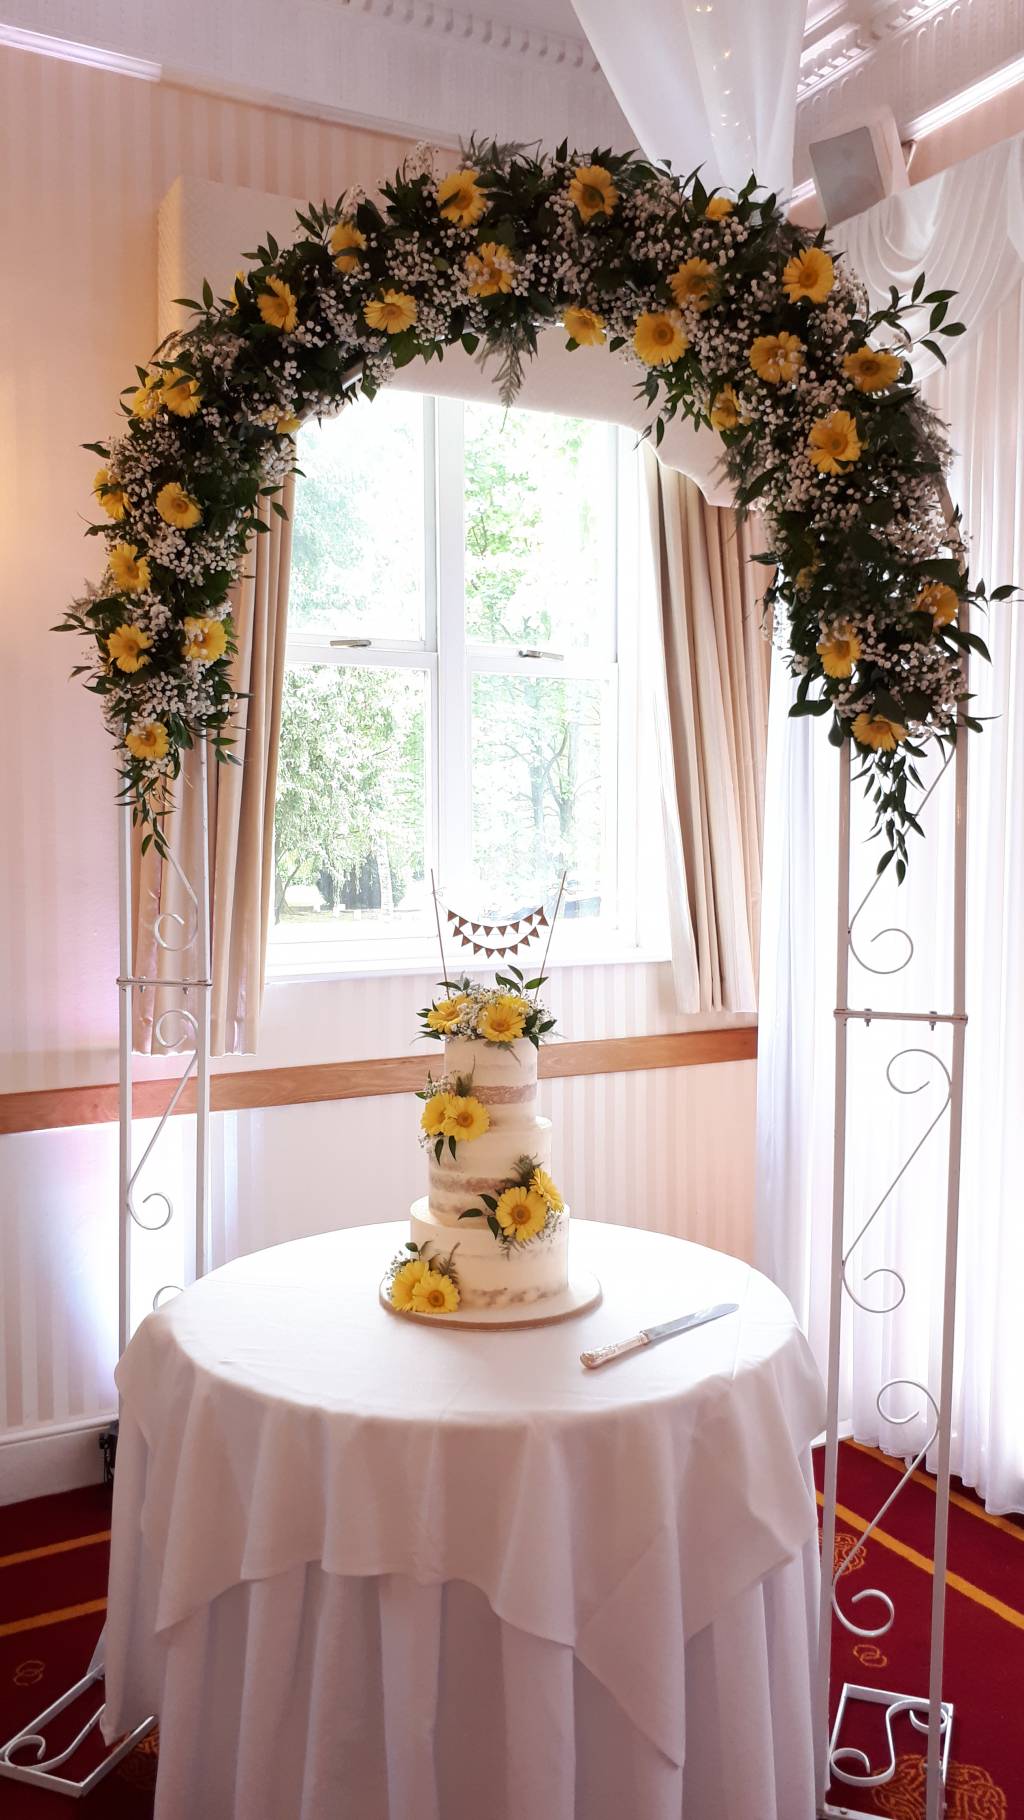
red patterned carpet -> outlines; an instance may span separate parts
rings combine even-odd
[[[1024,1731],[1020,1712],[1024,1681],[1024,1520],[990,1517],[973,1495],[958,1488],[951,1513],[945,1697],[956,1706],[946,1820],[1024,1820]],[[96,1487],[0,1509],[0,1736],[7,1738],[83,1673],[102,1624],[109,1535],[110,1493]],[[927,1635],[934,1491],[923,1473],[910,1484],[846,1576],[845,1601],[864,1586],[879,1585],[895,1600],[898,1615],[893,1630],[875,1643],[859,1642],[836,1627],[834,1681],[836,1692],[844,1679],[918,1695],[927,1689]],[[75,1802],[5,1781],[0,1782],[0,1812],[5,1820],[151,1820],[157,1740],[149,1736],[90,1796]],[[838,1548],[847,1549],[892,1488],[899,1467],[873,1451],[846,1442],[841,1450]],[[832,1789],[832,1800],[867,1815],[916,1820],[924,1814],[923,1744],[905,1720],[897,1723],[897,1774],[887,1787],[866,1793]],[[847,1736],[880,1763],[886,1758],[880,1712],[870,1708]],[[68,1713],[52,1736],[56,1749],[73,1736],[90,1708]],[[70,1768],[82,1776],[101,1753],[91,1740]],[[857,1609],[872,1624],[875,1607],[867,1602]]]

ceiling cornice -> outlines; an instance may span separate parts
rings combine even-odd
[[[563,66],[567,69],[604,78],[589,44],[584,38],[566,35],[433,3],[429,0],[340,0],[340,4],[350,13],[363,15],[388,24],[419,29],[464,45],[522,59],[536,59],[552,67]]]

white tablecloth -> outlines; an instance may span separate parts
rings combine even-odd
[[[235,1261],[144,1321],[118,1368],[122,1400],[106,1647],[108,1736],[156,1710],[162,1723],[156,1820],[322,1820],[349,1812],[363,1820],[512,1820],[749,1820],[809,1820],[815,1799],[808,1696],[816,1578],[815,1514],[805,1450],[824,1422],[820,1379],[783,1295],[743,1263],[660,1234],[574,1222],[573,1258],[602,1277],[604,1300],[590,1315],[546,1329],[460,1333],[390,1316],[376,1304],[376,1286],[407,1229],[377,1225],[304,1240]],[[590,1374],[578,1353],[697,1306],[737,1300],[741,1313]]]

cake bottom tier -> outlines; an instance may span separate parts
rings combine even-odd
[[[560,1293],[568,1284],[569,1207],[554,1219],[548,1229],[524,1245],[500,1243],[484,1222],[466,1221],[457,1228],[439,1221],[431,1212],[426,1196],[411,1205],[411,1241],[435,1254],[446,1257],[454,1250],[453,1267],[459,1286],[461,1307],[494,1308],[528,1305]]]

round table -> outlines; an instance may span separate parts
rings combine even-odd
[[[750,1820],[810,1820],[816,1788],[809,1696],[817,1595],[816,1521],[807,1450],[824,1423],[821,1381],[784,1296],[743,1262],[661,1234],[574,1220],[574,1262],[601,1277],[602,1304],[574,1321],[517,1332],[462,1332],[391,1315],[377,1304],[378,1282],[407,1234],[406,1224],[365,1226],[292,1242],[227,1264],[142,1322],[117,1369],[122,1402],[105,1649],[109,1738],[155,1711],[161,1723],[155,1820],[477,1820]],[[738,1313],[587,1372],[579,1353],[721,1300],[739,1303]]]

